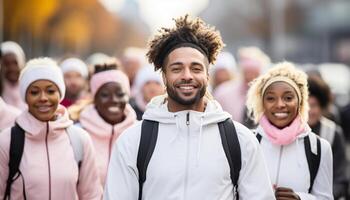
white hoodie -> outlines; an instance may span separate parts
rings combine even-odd
[[[217,123],[231,117],[228,113],[224,112],[219,104],[215,101],[209,100],[204,113],[190,110],[169,113],[165,96],[158,96],[149,103],[143,118],[160,122],[156,146],[147,169],[146,180],[143,187],[143,200],[233,200],[233,186],[230,176],[230,168],[223,149]],[[125,131],[119,138],[114,147],[110,162],[104,198],[106,200],[138,200],[138,181],[137,158],[141,129],[141,121]],[[275,199],[266,168],[257,140],[251,132],[241,124],[234,122],[241,148],[242,165],[238,182],[239,200],[268,200]]]
[[[303,200],[333,200],[332,188],[333,178],[332,150],[330,144],[324,139],[320,138],[321,144],[321,157],[320,164],[311,193],[307,193],[310,185],[310,173],[306,157],[304,143],[304,137],[308,135],[310,136],[311,151],[317,153],[316,135],[309,130],[304,133],[300,134],[296,140],[291,144],[282,146],[271,143],[266,134],[261,126],[259,126],[256,131],[263,137],[260,144],[268,167],[271,180],[271,184],[275,185],[278,187],[287,187],[293,189],[299,196]]]

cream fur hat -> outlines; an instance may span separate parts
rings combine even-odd
[[[19,79],[20,93],[23,100],[26,101],[26,92],[31,83],[32,83],[39,80],[48,80],[54,83],[58,88],[60,92],[60,97],[61,101],[64,98],[65,94],[65,86],[62,72],[60,68],[58,66],[55,61],[50,58],[36,58],[38,59],[33,59],[28,62],[25,67],[22,71]]]

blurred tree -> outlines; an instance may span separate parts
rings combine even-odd
[[[126,23],[123,23],[118,16],[109,12],[102,6],[98,0],[34,0],[4,0],[4,40],[13,40],[19,42],[24,49],[28,57],[45,56],[61,56],[67,54],[75,54],[79,56],[85,56],[93,52],[100,51],[111,54],[117,52],[129,45],[143,46],[145,43],[146,36],[136,33],[140,30]],[[132,45],[124,41],[135,41]],[[131,31],[125,35],[125,30]]]

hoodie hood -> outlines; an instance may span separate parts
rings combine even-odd
[[[105,139],[109,140],[113,130],[114,134],[114,140],[127,128],[133,124],[136,120],[136,114],[129,104],[126,104],[125,110],[124,111],[126,118],[121,122],[113,126],[105,121],[103,119],[98,113],[94,105],[95,104],[91,104],[86,107],[82,112],[80,116],[79,122],[81,123],[82,127],[95,137],[101,139]]]
[[[157,96],[153,98],[147,106],[146,111],[143,116],[143,119],[151,120],[156,121],[167,124],[176,124],[175,116],[182,115],[189,112],[191,116],[197,116],[203,119],[202,120],[201,125],[204,126],[209,124],[216,123],[226,120],[227,118],[231,118],[231,115],[223,110],[218,102],[214,100],[207,99],[207,103],[206,108],[204,112],[200,112],[192,110],[187,110],[176,112],[169,112],[167,105],[168,101],[167,100],[167,95],[160,95],[162,96]],[[198,117],[191,117],[191,119],[195,119]]]
[[[22,113],[16,120],[16,121],[20,127],[22,127],[25,131],[27,135],[27,137],[34,139],[44,139],[47,133],[48,132],[50,137],[58,137],[60,134],[65,133],[65,129],[74,123],[73,122],[73,121],[69,119],[69,117],[68,112],[64,106],[60,105],[59,105],[56,111],[57,117],[58,118],[54,121],[44,122],[37,119],[30,113],[27,110]]]

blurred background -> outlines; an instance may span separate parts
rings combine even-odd
[[[229,51],[235,52],[239,46],[258,46],[263,50],[275,61],[288,60],[300,63],[310,63],[341,62],[350,65],[350,1],[346,0],[193,0],[189,1],[183,0],[56,0],[0,0],[0,41],[12,40],[16,41],[24,48],[27,58],[45,55],[55,57],[64,54],[77,54],[83,57],[95,52],[102,52],[114,55],[119,55],[126,46],[146,47],[148,38],[161,26],[171,25],[171,19],[185,13],[201,17],[209,23],[217,27],[221,33]]]

